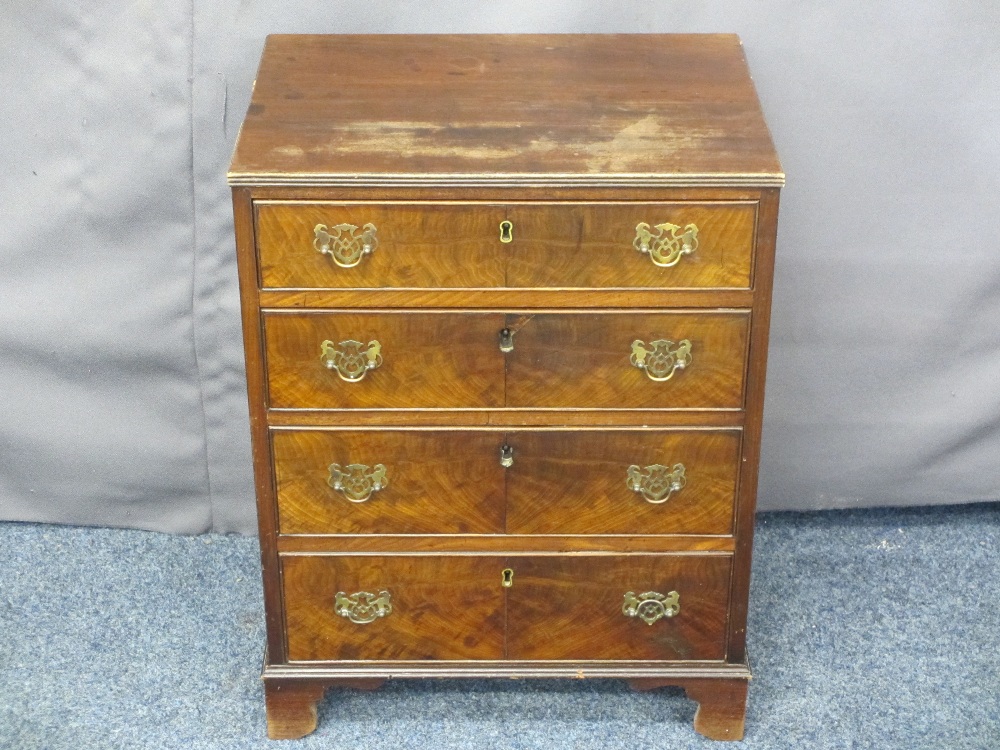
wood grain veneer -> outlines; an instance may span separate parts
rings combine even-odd
[[[732,533],[734,497],[739,470],[740,431],[675,430],[671,431],[502,431],[298,430],[272,433],[280,534],[550,534],[573,535],[614,534],[679,534],[724,535]],[[327,484],[330,463],[387,466],[388,486],[363,502],[351,502]],[[627,485],[628,467],[684,464],[687,485],[661,504],[651,504]],[[513,448],[513,465],[505,469],[497,460],[502,445]]]
[[[729,556],[673,556],[651,555],[603,556],[412,557],[388,555],[379,557],[325,556],[283,557],[289,658],[293,661],[356,660],[496,659],[541,660],[721,660],[725,655],[723,633],[727,616]],[[334,612],[334,593],[389,592],[392,614],[360,627]],[[651,623],[622,613],[625,592],[641,592],[679,593],[680,613]],[[501,571],[512,570],[512,586],[501,587]]]
[[[671,203],[518,205],[508,209],[506,217],[513,225],[513,240],[508,246],[510,255],[506,276],[509,287],[580,287],[749,288],[757,204],[749,202],[744,204]],[[637,226],[641,221],[651,225],[670,223],[683,227],[693,222],[699,229],[697,250],[672,267],[658,267],[633,246]]]
[[[269,313],[263,318],[267,348],[269,404],[274,407],[311,408],[503,407],[504,395],[504,360],[498,349],[498,336],[505,323],[503,315],[478,313],[456,314]],[[377,339],[381,344],[384,363],[359,382],[345,382],[335,372],[324,367],[320,359],[322,341],[338,342],[351,339],[364,343]]]
[[[507,433],[506,440],[514,450],[514,464],[507,472],[506,532],[517,534],[694,534],[723,535],[732,533],[734,498],[738,476],[741,435],[740,431],[610,431],[531,431]],[[673,465],[680,463],[685,467],[686,485],[660,504],[651,504],[627,485],[628,466]]]
[[[452,287],[486,287],[503,285],[505,274],[504,246],[499,241],[499,224],[504,218],[504,208],[487,204],[459,205],[419,204],[258,203],[256,207],[262,288],[305,287],[331,288]],[[341,224],[363,227],[367,222],[377,226],[378,248],[353,268],[343,268],[313,249],[314,227],[319,223],[330,227]]]
[[[265,316],[270,405],[279,408],[405,408],[409,407],[612,408],[741,408],[749,321],[746,311],[630,313],[441,313],[437,314],[353,313],[272,313]],[[359,382],[345,382],[320,362],[321,341],[380,341],[384,363]],[[631,343],[639,338],[647,343],[657,340],[690,341],[692,363],[668,381],[654,382],[630,363]],[[513,332],[514,348],[505,354],[499,350],[499,333],[505,328]]]
[[[383,431],[283,431],[272,434],[279,514],[279,532],[283,534],[438,534],[503,533],[505,506],[504,497],[505,473],[497,459],[504,440],[502,433]],[[329,464],[381,464],[387,467],[388,486],[363,502],[351,502],[327,484]]]
[[[685,313],[681,312],[650,313],[631,311],[611,313],[507,315],[506,326],[514,332],[514,350],[507,355],[506,405],[511,407],[614,408],[741,408],[743,404],[743,385],[750,317],[743,311]],[[691,364],[665,382],[654,382],[630,363],[631,345],[637,338],[647,343],[663,340],[691,342]]]
[[[509,204],[258,202],[256,206],[262,288],[414,288],[567,287],[749,288],[756,203],[602,203]],[[673,267],[658,267],[633,247],[639,222],[653,225],[670,222],[683,227],[693,222],[699,230],[697,251]],[[313,250],[314,227],[346,224],[360,228],[370,222],[377,228],[378,248],[351,269],[337,266],[330,258]],[[504,220],[512,223],[510,242],[501,243],[499,225]]]
[[[729,557],[657,556],[646,555],[614,557],[564,556],[507,558],[507,563],[514,571],[514,585],[507,592],[507,654],[512,659],[720,660],[725,657],[724,631],[727,619],[729,564]],[[679,595],[680,613],[650,624],[622,614],[623,597],[628,590],[638,594],[655,591],[665,595],[675,590]]]
[[[285,592],[289,659],[293,661],[392,659],[434,660],[439,659],[498,659],[504,656],[504,606],[499,584],[502,562],[501,558],[453,556],[445,557],[320,557],[298,556],[283,558],[282,569]],[[339,590],[349,594],[364,591],[376,594],[385,589],[391,594],[392,614],[363,626],[334,613],[334,596]]]

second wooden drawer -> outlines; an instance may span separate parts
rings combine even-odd
[[[437,430],[276,430],[272,435],[281,534],[703,534],[730,535],[742,432],[738,429],[449,431]]]
[[[738,310],[714,311],[509,313],[491,312],[418,313],[270,312],[264,314],[269,400],[271,408],[373,408],[559,408],[742,409],[750,314]]]

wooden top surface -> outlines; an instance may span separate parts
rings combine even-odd
[[[784,178],[736,35],[273,35],[267,39],[249,109],[236,146],[229,174],[230,184],[303,185],[713,185],[781,185]]]

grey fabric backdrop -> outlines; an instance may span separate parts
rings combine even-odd
[[[0,33],[2,151],[0,161],[0,518],[128,526],[185,532],[254,530],[254,516],[238,303],[226,166],[267,32],[736,32],[741,35],[788,179],[781,210],[760,501],[762,509],[963,502],[1000,499],[1000,335],[1000,6],[976,0],[902,3],[696,2],[505,0],[453,2],[195,0],[192,5],[149,1],[5,3]]]

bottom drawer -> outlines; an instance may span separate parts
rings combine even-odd
[[[364,556],[338,555],[289,555],[282,558],[288,657],[291,661],[381,660],[724,660],[731,558],[727,555],[595,555],[568,555],[448,556],[410,555]]]

